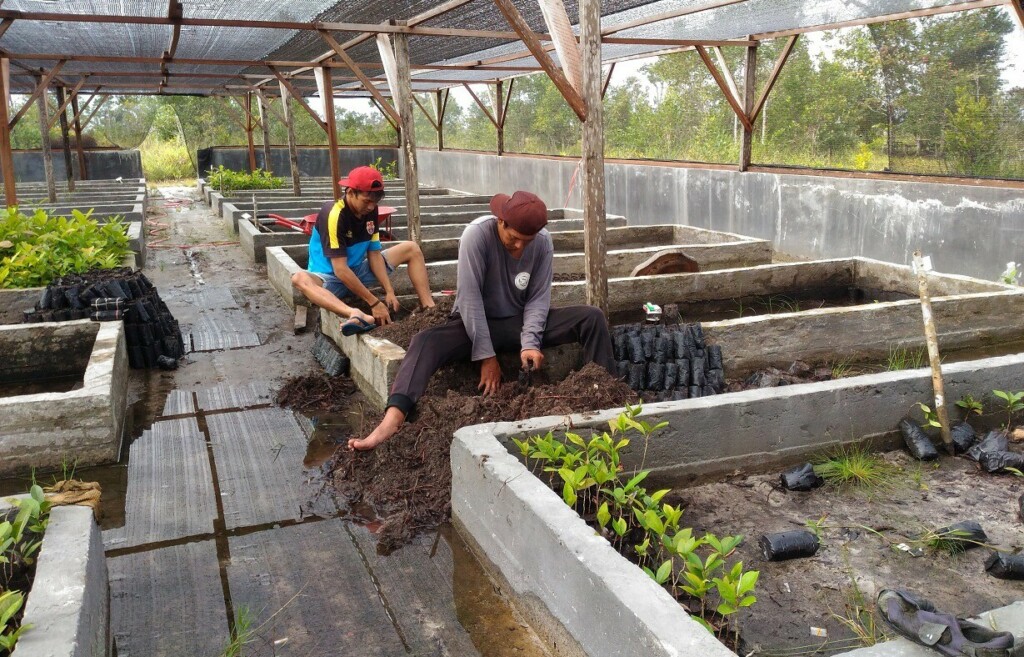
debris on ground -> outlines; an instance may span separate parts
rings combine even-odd
[[[562,415],[620,407],[637,401],[636,394],[598,365],[590,364],[560,382],[524,388],[508,382],[493,396],[469,396],[448,390],[445,395],[424,395],[411,418],[393,438],[371,451],[357,452],[339,449],[327,466],[335,492],[351,506],[368,503],[385,519],[379,537],[381,551],[389,551],[402,546],[420,532],[436,527],[447,520],[450,514],[451,475],[449,453],[453,432],[462,427],[487,422],[520,420],[538,416]]]
[[[350,395],[356,391],[356,385],[346,376],[330,377],[320,373],[290,378],[276,394],[276,403],[280,406],[290,408],[298,411],[324,413],[345,411],[351,404]]]

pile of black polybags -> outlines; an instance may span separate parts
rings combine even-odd
[[[95,322],[124,320],[130,367],[135,369],[157,367],[173,368],[184,353],[183,339],[179,326],[154,286],[143,273],[126,268],[92,270],[83,274],[70,274],[56,280],[46,287],[34,309],[24,311],[24,322],[29,323],[92,318]]]
[[[614,356],[617,363],[617,375],[625,380],[635,391],[654,393],[649,396],[659,401],[684,399],[718,394],[724,391],[725,385],[721,348],[716,345],[706,346],[703,332],[699,323],[693,324],[661,325],[632,324],[615,326],[612,330]]]

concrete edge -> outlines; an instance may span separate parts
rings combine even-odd
[[[291,284],[291,276],[303,270],[284,249],[287,247],[266,247],[265,254],[268,280],[289,308],[293,309],[298,305],[310,306],[308,300]]]
[[[30,626],[18,643],[11,657],[96,657],[112,655],[113,639],[110,629],[110,608],[108,575],[100,531],[90,508],[82,506],[59,506],[51,509],[50,518],[39,555],[35,580],[28,597],[23,623]]]

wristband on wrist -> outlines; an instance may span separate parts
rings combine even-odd
[[[371,309],[383,302],[378,298],[374,303],[369,306]]]

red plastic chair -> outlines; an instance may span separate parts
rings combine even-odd
[[[275,225],[291,228],[296,231],[301,232],[308,236],[311,235],[313,229],[316,223],[317,214],[316,213],[305,216],[299,219],[291,219],[272,213],[267,216],[274,221]],[[380,232],[382,241],[393,241],[391,230],[391,216],[398,210],[390,206],[378,206],[378,213],[380,221],[384,224],[383,228]]]

